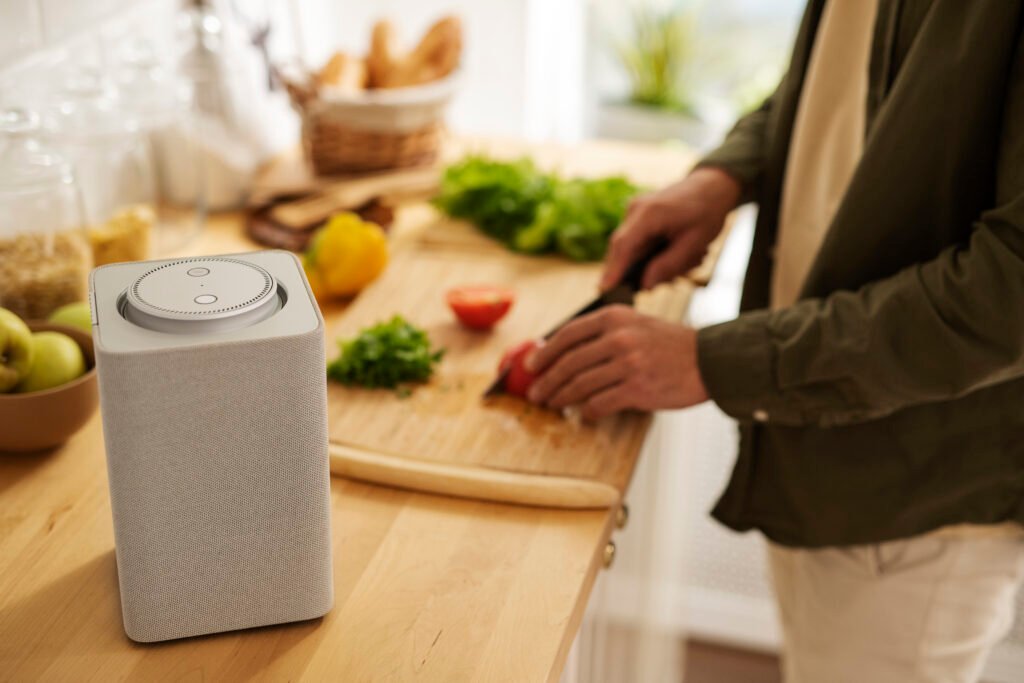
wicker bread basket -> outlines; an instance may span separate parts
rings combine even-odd
[[[456,88],[457,74],[453,73],[443,79],[422,85],[402,88],[369,90],[356,93],[341,92],[327,87],[318,88],[313,78],[282,75],[293,105],[302,118],[302,138],[306,157],[317,175],[375,171],[431,164],[439,152],[444,130],[444,111]]]

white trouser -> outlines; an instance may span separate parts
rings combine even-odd
[[[872,545],[806,550],[769,544],[769,560],[784,633],[783,669],[785,683],[964,683],[978,681],[989,651],[1005,636],[1013,623],[1015,594],[1024,577],[1024,532],[1017,526],[954,528],[903,540]]]

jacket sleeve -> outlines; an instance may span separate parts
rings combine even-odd
[[[934,258],[853,291],[839,291],[825,298],[807,299],[779,311],[753,311],[729,322],[703,329],[698,333],[698,363],[709,394],[725,412],[737,417],[787,425],[837,426],[874,419],[917,404],[952,399],[988,385],[1024,376],[1024,57],[1018,63],[1008,89],[996,179],[996,206],[977,217],[967,244],[952,246]]]
[[[770,119],[773,108],[779,96],[778,89],[761,104],[761,105],[738,120],[720,145],[696,164],[695,168],[708,167],[720,168],[740,182],[742,188],[740,205],[754,200],[764,174]]]

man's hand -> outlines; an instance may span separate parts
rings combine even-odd
[[[527,370],[540,374],[529,391],[529,400],[557,409],[580,404],[585,418],[593,420],[627,409],[648,411],[686,407],[702,402],[708,398],[697,367],[696,330],[682,325],[670,323],[638,313],[628,306],[617,305],[605,308],[566,324],[544,345],[526,359]]]
[[[619,282],[632,263],[642,256],[652,242],[665,237],[670,244],[646,269],[642,283],[645,288],[670,280],[699,265],[710,243],[720,233],[726,217],[739,201],[741,189],[739,183],[724,171],[713,168],[699,168],[682,180],[655,192],[637,197],[631,203],[622,224],[612,235],[601,284],[602,290],[608,290]]]

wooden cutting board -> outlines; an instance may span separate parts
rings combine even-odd
[[[525,257],[505,252],[420,249],[399,250],[384,275],[362,294],[328,332],[328,358],[337,355],[336,340],[352,337],[362,328],[399,314],[426,330],[435,344],[447,352],[432,381],[403,398],[394,391],[351,388],[329,382],[329,431],[340,473],[353,474],[339,463],[346,452],[387,461],[388,467],[360,470],[358,478],[453,494],[453,490],[435,484],[413,485],[395,473],[405,461],[411,470],[428,463],[456,466],[455,473],[511,473],[596,483],[621,493],[627,485],[651,417],[627,413],[590,425],[531,405],[507,395],[484,401],[481,396],[494,377],[503,350],[525,339],[537,337],[562,320],[595,295],[600,264],[572,264],[560,259]],[[518,297],[509,315],[491,332],[474,332],[459,326],[445,304],[444,293],[451,287],[477,283],[512,286]],[[677,321],[685,310],[693,286],[683,281],[642,294],[638,306],[646,312]],[[558,495],[536,499],[531,504],[559,504]],[[450,483],[447,469],[437,472],[438,481]],[[569,504],[565,507],[599,507],[603,505]],[[496,495],[497,500],[528,502]],[[477,486],[471,478],[464,486]]]

